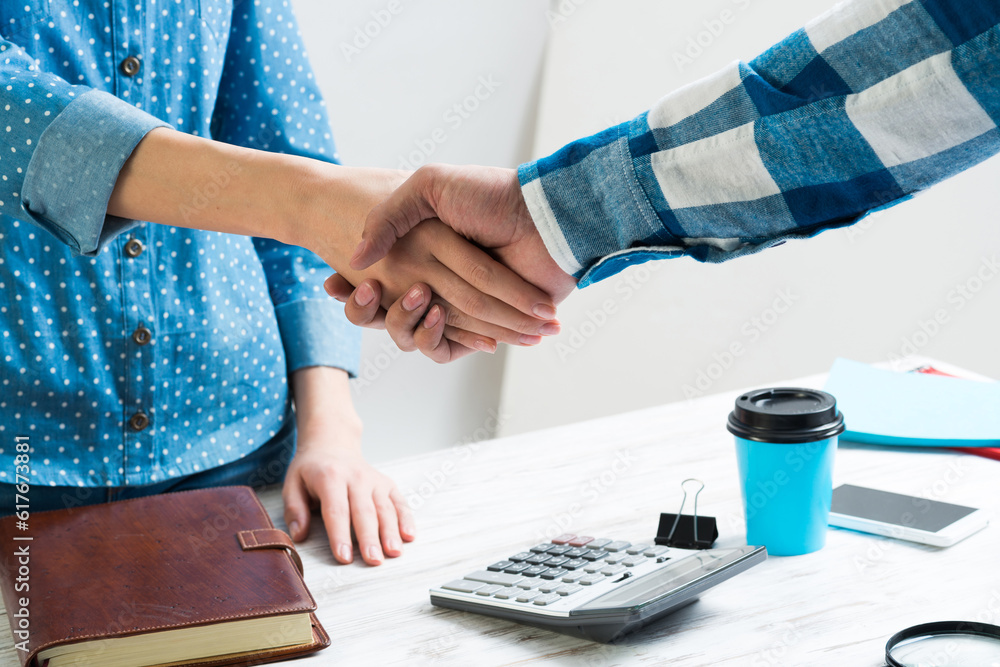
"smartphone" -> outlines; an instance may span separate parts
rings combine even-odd
[[[941,547],[951,546],[988,525],[988,515],[983,510],[916,497],[845,484],[833,490],[829,525]]]

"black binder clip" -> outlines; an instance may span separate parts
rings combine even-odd
[[[661,513],[655,544],[677,548],[690,549],[710,549],[718,537],[718,530],[715,517],[699,517],[697,511],[697,497],[704,488],[704,483],[697,479],[692,478],[682,481],[681,487],[684,493],[678,514]],[[688,492],[685,487],[690,481],[701,485],[694,495],[694,515],[682,515]]]

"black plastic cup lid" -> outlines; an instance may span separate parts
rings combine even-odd
[[[835,397],[823,391],[800,388],[770,388],[748,392],[738,397],[733,411],[728,417],[728,430],[736,436],[749,440],[776,443],[799,443],[819,441],[838,435],[844,431],[844,419],[837,409]]]

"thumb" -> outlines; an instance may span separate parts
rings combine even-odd
[[[434,172],[424,167],[418,170],[383,202],[374,208],[367,216],[361,240],[350,260],[350,267],[356,270],[363,270],[383,258],[390,250],[395,242],[424,220],[436,216],[435,210],[427,194],[433,184]]]
[[[289,533],[293,541],[300,542],[308,536],[310,516],[308,494],[297,471],[290,471],[285,480],[282,494],[285,507],[284,514],[284,520],[289,529]]]

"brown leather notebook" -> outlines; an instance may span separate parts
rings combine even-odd
[[[54,666],[80,664],[131,667],[159,665],[211,666],[254,665],[293,657],[326,648],[331,641],[313,614],[316,605],[301,577],[301,563],[290,538],[275,527],[252,489],[233,486],[181,492],[64,510],[31,513],[24,526],[16,516],[0,518],[0,587],[21,665]]]

